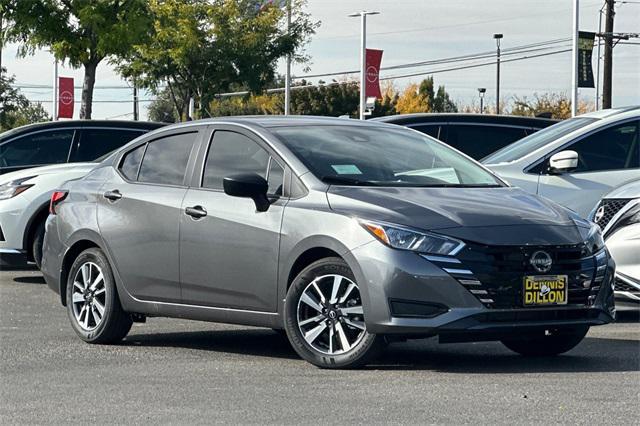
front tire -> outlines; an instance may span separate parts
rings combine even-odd
[[[535,356],[539,357],[546,356],[555,356],[566,352],[572,349],[582,341],[590,328],[588,326],[575,329],[564,330],[541,331],[536,333],[526,334],[517,338],[511,339],[505,339],[501,341],[506,347],[515,352],[525,356]]]
[[[360,290],[349,267],[342,259],[333,257],[320,260],[313,263],[306,268],[295,278],[288,291],[285,303],[285,329],[291,345],[303,359],[321,368],[354,368],[362,366],[374,359],[384,347],[384,337],[367,332],[365,324]]]
[[[91,248],[82,252],[75,260],[68,275],[66,296],[67,300],[67,309],[72,326],[79,337],[86,342],[105,344],[118,342],[126,336],[132,325],[132,317],[122,309],[119,299],[112,271],[108,261],[103,252],[97,248]]]
[[[41,270],[42,254],[43,244],[45,232],[45,221],[44,221],[38,225],[35,231],[33,236],[32,249],[32,255],[37,268]]]

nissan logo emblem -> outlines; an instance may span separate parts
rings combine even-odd
[[[551,270],[552,262],[552,258],[547,252],[543,251],[537,251],[530,257],[530,263],[534,268],[537,271],[541,273],[546,273]]]
[[[598,223],[601,221],[605,214],[605,207],[606,206],[602,205],[597,210],[595,214],[594,220],[597,224]]]

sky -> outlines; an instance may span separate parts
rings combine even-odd
[[[571,37],[573,0],[308,0],[306,10],[314,21],[320,21],[320,26],[305,49],[312,59],[305,66],[295,64],[292,71],[294,76],[354,70],[359,69],[360,29],[359,18],[348,18],[348,14],[362,10],[379,11],[379,15],[369,17],[367,23],[367,47],[384,50],[382,67],[491,51],[495,49],[494,33],[503,33],[502,49]],[[555,92],[571,93],[571,53],[566,53],[501,64],[501,99],[507,99],[513,96],[532,96],[536,93]],[[132,91],[105,60],[98,68],[93,118],[132,118]],[[477,88],[486,87],[487,105],[495,102],[495,65],[433,74],[436,85],[444,85],[455,102],[468,105],[479,103]],[[614,50],[613,106],[640,104],[640,38],[630,40],[636,44],[618,44]],[[54,60],[48,52],[42,51],[25,58],[16,58],[17,45],[8,45],[3,51],[3,64],[20,84],[52,85]],[[640,0],[616,3],[615,32],[640,32]],[[604,0],[580,0],[580,30],[597,32],[599,12]],[[48,100],[42,105],[50,112],[52,92],[50,88],[26,88],[21,91],[31,100]],[[442,69],[456,65],[447,64],[397,70],[383,71],[381,77]],[[59,75],[73,77],[77,86],[82,84],[82,71],[60,66]],[[412,82],[419,82],[424,76],[393,79],[395,86],[401,88]],[[594,102],[595,89],[584,88],[579,91],[580,98],[589,102]],[[146,118],[147,102],[141,102],[141,117]],[[141,99],[151,99],[151,94],[142,92]],[[78,116],[80,104],[76,104],[74,119]],[[284,74],[284,63],[279,63],[279,71]],[[76,90],[76,100],[80,100],[80,91]],[[124,89],[100,88],[118,86]],[[325,81],[341,77],[325,77]],[[569,44],[557,44],[559,49]]]

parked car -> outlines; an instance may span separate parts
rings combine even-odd
[[[23,126],[0,134],[0,174],[6,173],[32,167],[64,163],[92,161],[122,146],[128,142],[144,133],[164,125],[159,123],[132,121],[90,120],[70,120],[66,121],[45,122]]]
[[[96,166],[97,162],[59,164],[26,169],[5,174],[0,176],[0,266],[22,266],[29,261],[34,261],[38,267],[40,262],[45,220],[48,216],[51,193],[65,181],[82,177]],[[154,128],[160,128],[161,124],[130,122],[125,129],[125,123],[119,123],[116,128],[102,127],[86,127],[72,131],[81,133],[75,151],[79,153],[102,152],[107,147],[119,147]],[[82,148],[85,144],[95,144],[101,147]],[[16,152],[12,148],[3,152]],[[15,141],[21,144],[20,140]]]
[[[583,217],[587,217],[591,209],[605,193],[627,182],[640,178],[640,106],[605,110],[583,115],[561,122],[516,142],[483,159],[484,164],[512,184],[532,193],[542,196],[574,210]]]
[[[53,194],[44,245],[42,270],[47,282],[67,308],[73,329],[83,340],[93,343],[113,343],[127,335],[133,321],[142,321],[146,315],[176,317],[285,329],[291,344],[303,359],[325,368],[355,367],[372,359],[388,339],[439,335],[442,342],[497,340],[523,355],[554,355],[570,350],[582,340],[590,326],[609,323],[614,315],[612,283],[615,266],[605,248],[599,227],[565,208],[512,187],[474,161],[434,139],[399,126],[339,119],[303,117],[246,117],[192,122],[165,128],[137,140],[79,180],[69,182]]]
[[[388,123],[402,125],[419,131],[442,141],[475,159],[479,160],[496,151],[516,141],[559,122],[551,119],[503,115],[444,113],[419,113],[417,114],[407,114],[375,118],[371,121],[380,121]]]
[[[640,179],[622,186],[610,192],[599,202],[591,213],[589,218],[597,223],[602,229],[607,247],[616,263],[615,286],[615,293],[616,305],[623,307],[640,308]]]

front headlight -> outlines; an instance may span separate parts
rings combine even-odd
[[[420,231],[397,225],[371,221],[359,221],[362,226],[381,242],[393,248],[431,254],[446,255],[454,255],[460,251],[464,246],[463,242],[446,236],[438,235],[428,232]]]
[[[35,177],[36,176],[31,176],[23,178],[14,180],[1,185],[0,186],[0,200],[9,199],[16,196],[29,188],[33,186],[33,184],[23,184],[27,181]]]
[[[596,253],[602,249],[605,245],[601,230],[597,224],[593,223],[590,228],[585,239],[585,244],[588,254],[592,254]]]

